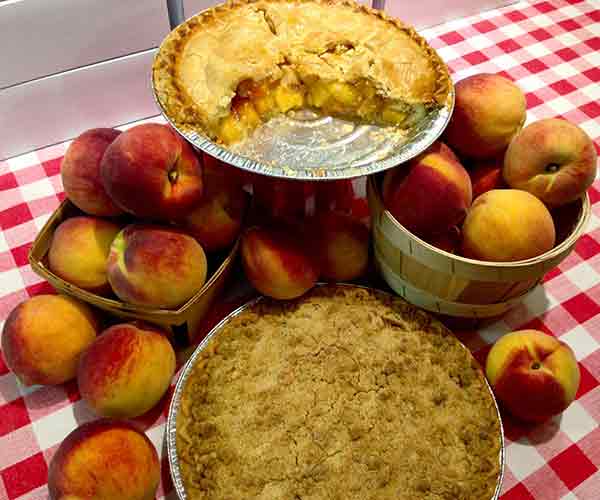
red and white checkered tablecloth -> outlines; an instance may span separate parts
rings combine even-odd
[[[507,459],[501,500],[532,499],[600,499],[600,205],[600,180],[589,191],[592,203],[592,216],[586,232],[571,255],[545,278],[544,283],[521,305],[490,326],[476,332],[460,332],[459,336],[480,360],[484,359],[490,344],[505,332],[519,328],[538,328],[563,340],[572,347],[580,364],[581,382],[576,401],[560,416],[543,425],[527,427],[504,415]],[[423,32],[450,67],[455,81],[478,72],[499,72],[516,81],[526,94],[529,120],[561,116],[579,125],[600,145],[600,2],[596,0],[551,0],[539,2],[523,2],[444,24]],[[23,387],[9,371],[0,356],[0,499],[47,499],[47,466],[57,447],[66,435],[80,424],[95,418],[79,396],[75,382],[56,387]],[[13,307],[30,296],[52,290],[27,265],[27,252],[37,233],[64,196],[59,174],[60,161],[67,147],[67,143],[26,154],[0,163],[0,320],[4,320]],[[163,479],[157,498],[174,498],[164,453],[163,435],[167,404],[166,400],[162,407],[145,419],[146,432],[163,457]],[[218,310],[227,311],[227,305],[220,304]]]

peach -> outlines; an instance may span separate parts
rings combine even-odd
[[[206,153],[201,153],[200,158],[202,171],[204,176],[220,178],[220,182],[238,187],[242,187],[247,184],[251,184],[253,177],[259,175],[252,172],[241,169],[226,163]]]
[[[115,216],[124,212],[112,200],[105,191],[100,174],[100,162],[108,146],[122,133],[118,130],[109,128],[97,128],[88,130],[75,138],[68,148],[61,163],[60,171],[64,189],[69,200],[81,210],[89,215],[106,216]]]
[[[567,121],[559,119],[544,119],[530,124],[511,142],[505,156],[503,172],[504,178],[509,186],[530,192],[549,206],[559,206],[575,200],[585,193],[595,179],[597,168],[597,154],[591,139],[581,128]]]
[[[352,179],[340,179],[342,180],[320,181],[316,184],[315,191],[315,206],[317,211],[326,212],[324,211],[334,210],[338,212],[351,212],[356,198]]]
[[[100,218],[88,216],[79,216],[67,219],[60,224],[54,232],[48,254],[49,269],[56,275],[68,282],[83,289],[100,294],[110,291],[107,276],[107,261],[111,244],[120,230],[117,224]]]
[[[240,232],[247,203],[247,196],[242,187],[239,177],[230,175],[233,167],[215,164],[216,162],[204,162],[204,194],[199,204],[192,208],[182,221],[183,226],[201,245],[205,251],[210,252],[224,249],[232,245]]]
[[[522,128],[526,119],[526,99],[520,88],[510,80],[499,75],[482,73],[468,77],[458,82],[455,86],[455,107],[444,136],[446,143],[460,155],[479,159],[492,157],[505,149],[513,138]]]
[[[169,308],[179,306],[193,296],[205,284],[207,273],[207,260],[202,248],[194,238],[178,229],[153,225],[133,224],[124,228],[115,238],[110,249],[107,266],[108,280],[115,294],[123,301],[138,305]]]
[[[268,227],[261,227],[255,226],[247,229],[242,236],[241,245],[241,257],[244,270],[249,282],[262,294],[278,299],[292,299],[300,296],[314,286],[318,278],[319,273],[317,265],[307,249],[303,247],[301,242],[291,234],[290,228],[272,225]]]
[[[202,171],[199,161],[190,145],[177,135],[173,129],[166,125],[151,123],[135,126],[120,135],[107,149],[102,159],[100,168],[103,184],[110,197],[124,210],[137,216],[162,220],[174,220],[183,216],[201,200],[203,189]]]
[[[528,192],[514,189],[497,189],[485,192],[475,200],[462,226],[463,237],[462,252],[464,256],[480,260],[503,262],[523,260],[535,257],[552,249],[555,243],[555,228],[551,214],[542,202]]]
[[[437,142],[424,153],[408,163],[390,170],[385,175],[382,190],[384,205],[398,222],[419,237],[426,237],[431,234],[442,233],[463,220],[471,203],[472,197],[471,181],[467,172],[450,149],[442,143]]]
[[[151,441],[131,423],[106,419],[101,419],[86,423],[77,428],[66,437],[51,459],[48,474],[48,487],[51,500],[84,499],[107,500],[153,500],[160,480],[160,464],[157,452]]]
[[[81,354],[94,340],[99,330],[99,322],[92,309],[83,303],[62,295],[38,295],[23,302],[13,309],[6,319],[3,329],[1,345],[6,364],[25,385],[42,384],[48,385],[59,384],[72,379],[76,376],[78,362]]]
[[[426,241],[430,244],[444,251],[455,254],[459,252],[461,245],[461,232],[458,226],[453,226],[441,233],[434,234],[428,237]]]
[[[312,242],[313,251],[320,269],[320,276],[326,280],[341,281],[353,280],[365,274],[369,261],[369,231],[366,226],[359,221],[347,215],[331,213],[317,213],[306,221]]]
[[[525,421],[534,422],[542,422],[566,409],[575,398],[579,386],[580,376],[578,365],[573,352],[567,344],[538,330],[521,330],[504,335],[493,346],[488,355],[486,363],[486,374],[496,396],[513,415]]]
[[[304,215],[306,211],[306,203],[308,198],[314,195],[316,186],[314,182],[261,176],[256,176],[253,180],[253,202],[266,214],[271,217],[300,217]]]
[[[95,412],[101,416],[119,418],[131,418],[144,414],[156,405],[168,389],[175,370],[176,359],[174,351],[165,333],[156,327],[140,322],[133,322],[114,325],[106,330],[89,346],[80,359],[77,375],[78,386],[81,396]]]
[[[507,187],[503,179],[502,171],[503,167],[503,155],[492,159],[475,162],[473,166],[469,171],[471,179],[473,191],[473,200],[485,192],[494,189],[501,189]]]

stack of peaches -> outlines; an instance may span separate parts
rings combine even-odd
[[[320,280],[331,282],[351,281],[365,275],[369,264],[369,229],[350,211],[353,189],[350,181],[309,182],[253,176],[253,201],[255,209],[249,218],[248,225],[241,238],[241,258],[246,277],[255,288],[264,295],[278,299],[291,299],[301,296]],[[308,200],[314,200],[315,212],[309,215]]]
[[[397,221],[414,234],[429,243],[448,252],[483,261],[508,262],[534,258],[552,249],[555,245],[557,229],[554,224],[553,211],[580,198],[595,179],[597,154],[591,140],[581,128],[565,120],[544,118],[523,128],[526,118],[526,99],[519,87],[509,80],[497,74],[477,74],[456,83],[456,99],[454,113],[442,139],[414,160],[387,172],[381,185],[384,204]]]

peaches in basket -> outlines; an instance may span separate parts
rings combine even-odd
[[[416,235],[422,236],[445,232],[451,227],[462,222],[472,201],[472,187],[469,175],[453,152],[444,143],[436,142],[427,151],[410,162],[406,167],[402,166],[388,171],[384,179],[382,189],[385,206],[399,222]]]
[[[509,262],[534,258],[547,252],[564,237],[565,229],[554,225],[562,220],[555,208],[565,206],[579,199],[594,182],[597,169],[597,155],[591,140],[581,128],[565,120],[553,119],[540,120],[522,128],[525,121],[525,96],[516,84],[499,75],[481,74],[464,79],[457,84],[455,110],[443,138],[415,159],[386,172],[381,188],[384,205],[399,223],[418,237],[442,250],[482,261]]]
[[[202,288],[207,278],[208,268],[207,256],[231,248],[240,233],[246,207],[247,196],[235,171],[219,161],[197,155],[188,143],[167,125],[151,123],[133,127],[124,132],[112,129],[93,129],[82,134],[69,147],[60,167],[67,197],[85,214],[62,221],[53,234],[48,256],[50,270],[64,281],[97,295],[115,295],[125,303],[156,308],[175,308],[183,304]]]
[[[458,82],[455,86],[455,107],[452,118],[445,133],[446,143],[462,157],[480,159],[489,158],[502,153],[516,134],[520,131],[526,119],[526,99],[520,88],[512,81],[499,75],[482,73],[470,76]]]

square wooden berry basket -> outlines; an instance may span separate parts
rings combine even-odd
[[[110,314],[126,320],[136,319],[150,322],[168,329],[181,341],[191,341],[200,322],[204,317],[215,300],[222,292],[235,264],[239,243],[239,238],[228,251],[207,255],[208,265],[208,277],[203,287],[186,302],[176,309],[168,309],[144,307],[126,303],[115,298],[101,296],[82,289],[60,278],[48,268],[48,253],[54,232],[60,223],[71,217],[85,215],[66,198],[51,216],[38,234],[29,252],[28,259],[33,271],[45,279],[59,292],[81,300]]]

